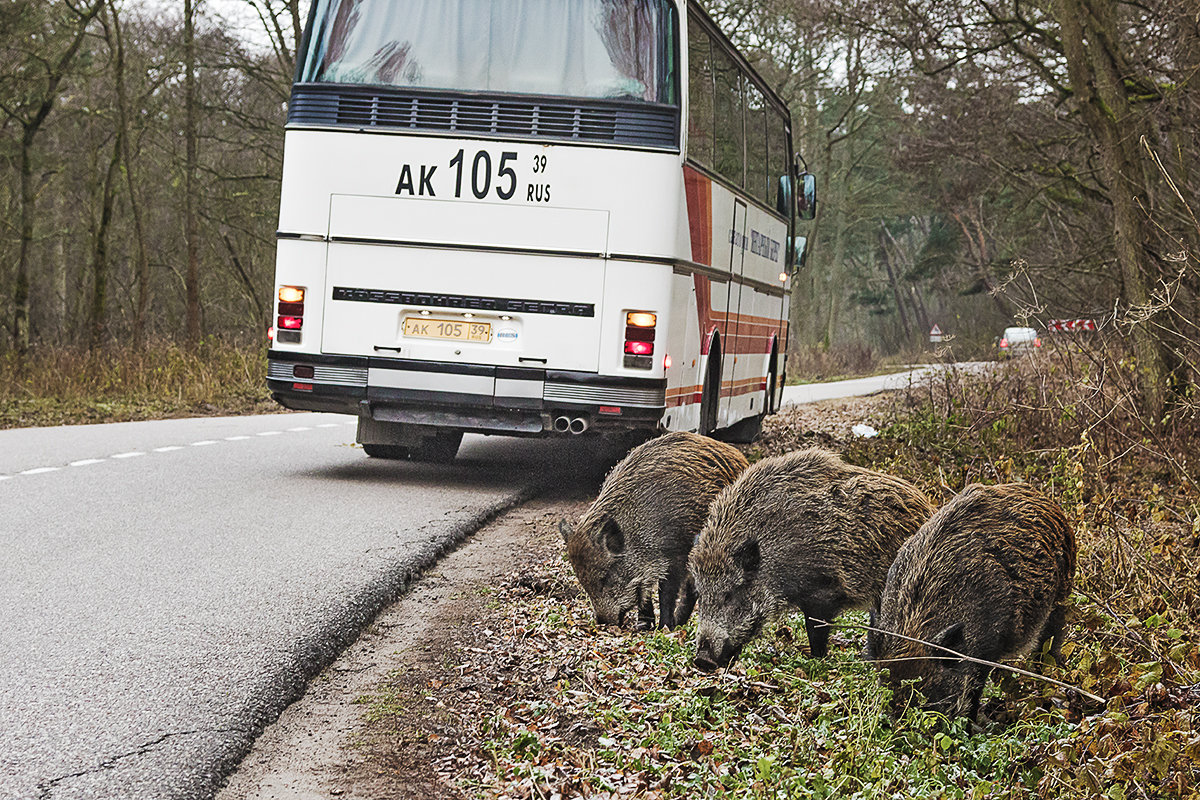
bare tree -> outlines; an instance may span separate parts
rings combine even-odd
[[[21,0],[5,9],[3,20],[6,31],[2,39],[0,56],[6,77],[0,101],[0,112],[18,125],[21,131],[19,157],[20,193],[20,242],[13,291],[13,317],[11,332],[14,348],[21,354],[30,347],[30,250],[34,237],[36,199],[33,175],[33,152],[37,138],[59,98],[59,88],[67,76],[92,21],[99,13],[106,0],[96,0],[90,5],[63,0],[45,5],[35,0]]]

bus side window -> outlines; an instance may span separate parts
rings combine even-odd
[[[744,113],[740,69],[732,58],[721,48],[714,48],[716,134],[715,171],[738,188],[745,186],[745,170]]]
[[[687,153],[689,157],[710,169],[713,165],[714,129],[712,53],[710,37],[694,18],[689,20],[689,119]]]
[[[770,199],[781,214],[792,217],[792,198],[780,198],[777,194],[780,190],[780,179],[790,174],[791,156],[788,151],[787,130],[787,122],[784,117],[773,111],[768,115],[767,148]]]
[[[746,110],[747,192],[756,199],[768,204],[771,202],[770,183],[768,178],[767,113],[765,96],[756,86],[746,80]]]

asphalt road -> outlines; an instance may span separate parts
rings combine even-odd
[[[383,606],[403,592],[410,577],[489,517],[547,483],[596,479],[581,467],[595,462],[585,442],[467,438],[454,466],[434,466],[369,459],[354,443],[354,423],[339,415],[291,414],[0,431],[0,798],[208,798],[260,732]]]

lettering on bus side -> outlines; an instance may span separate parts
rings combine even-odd
[[[731,228],[729,242],[736,248],[743,250],[749,249],[754,254],[774,262],[779,261],[781,244],[767,235],[752,229],[749,237]]]
[[[505,201],[519,197],[518,186],[525,183],[525,202],[533,203],[549,203],[551,184],[544,180],[548,167],[548,157],[544,154],[534,154],[530,167],[535,179],[525,182],[518,175],[518,152],[504,151],[497,154],[485,149],[469,154],[461,148],[447,163],[448,175],[438,183],[446,183],[453,179],[453,197],[462,198],[467,191],[476,199],[483,200],[492,196]],[[437,197],[434,177],[439,164],[402,164],[395,195]],[[443,195],[450,194],[450,187],[441,185]]]

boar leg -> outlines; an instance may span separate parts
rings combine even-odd
[[[806,612],[805,617],[805,625],[812,658],[824,658],[828,652],[828,641],[830,633],[830,626],[820,619],[809,616]]]
[[[648,591],[642,590],[639,595],[637,629],[642,631],[651,630],[655,627],[655,615],[653,598]]]
[[[990,669],[980,665],[975,669],[971,669],[966,678],[964,697],[966,704],[967,716],[969,720],[976,722],[983,692]]]
[[[685,571],[678,567],[670,567],[667,572],[666,578],[658,583],[659,604],[659,623],[661,627],[668,629],[674,629],[677,625],[675,609],[681,586],[685,581]]]
[[[1065,635],[1065,629],[1066,607],[1058,604],[1051,612],[1044,628],[1037,649],[1041,650],[1047,641],[1051,642],[1049,656],[1057,666],[1061,661],[1061,648]]]
[[[683,583],[681,595],[675,611],[675,621],[676,627],[680,627],[686,624],[690,618],[698,596],[694,582],[689,574],[685,578]]]

